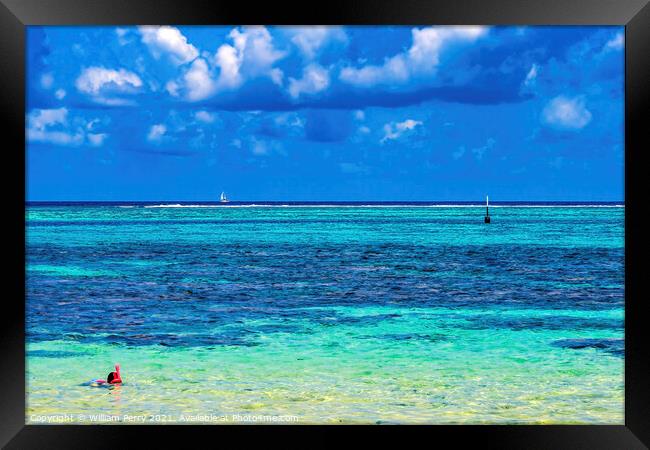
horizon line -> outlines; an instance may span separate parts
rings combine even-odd
[[[25,200],[26,204],[31,203],[363,203],[451,203],[455,202],[466,203],[484,203],[486,200],[378,200],[274,200],[230,200],[227,202],[222,202],[219,200],[179,200],[155,199],[153,200]],[[489,204],[506,203],[522,203],[526,202],[535,203],[625,203],[625,200],[491,200]]]

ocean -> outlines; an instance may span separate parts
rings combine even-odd
[[[45,423],[64,414],[70,423],[131,423],[134,416],[148,423],[327,423],[534,424],[624,424],[624,206],[620,203],[498,203],[490,207],[491,224],[484,224],[485,206],[475,203],[241,203],[123,202],[119,203],[27,203],[26,208],[26,341],[27,423]],[[105,377],[120,362],[124,384],[107,388],[87,386],[88,380]]]

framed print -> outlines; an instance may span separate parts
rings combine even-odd
[[[640,334],[647,316],[641,282],[642,173],[646,136],[641,115],[647,111],[650,7],[643,1],[542,4],[535,2],[337,2],[311,7],[190,2],[59,1],[51,3],[2,0],[1,62],[8,200],[6,207],[8,277],[3,330],[3,444],[8,448],[73,448],[131,446],[135,437],[167,439],[251,433],[306,433],[339,442],[342,430],[392,437],[396,431],[497,448],[648,448],[648,355]]]

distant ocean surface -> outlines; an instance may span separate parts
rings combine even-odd
[[[485,206],[478,202],[419,203],[189,202],[49,203],[29,202],[26,206],[27,423],[36,423],[36,415],[160,415],[164,422],[179,422],[180,415],[253,416],[295,416],[299,423],[561,423],[624,424],[624,203],[498,203],[490,206],[491,224],[483,224]],[[124,385],[108,389],[88,387],[83,382],[106,376],[116,362],[121,363]]]

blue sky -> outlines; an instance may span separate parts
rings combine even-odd
[[[475,200],[489,194],[493,200],[624,200],[624,27],[237,27],[27,27],[27,200],[216,200],[223,189],[234,200],[355,200],[392,201]]]

